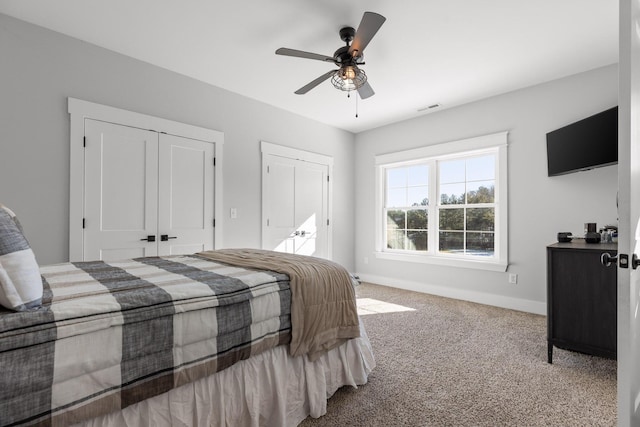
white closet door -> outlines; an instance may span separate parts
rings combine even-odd
[[[158,247],[159,255],[188,254],[213,249],[214,169],[213,165],[214,145],[206,142],[160,133],[159,140],[158,234]]]
[[[298,234],[295,238],[295,253],[299,254],[327,258],[327,252],[327,184],[328,166],[298,161],[295,177],[295,215]]]
[[[265,190],[264,199],[266,222],[263,241],[263,249],[273,250],[288,253],[295,253],[295,234],[296,229],[295,212],[295,164],[288,159],[274,156],[269,156],[266,176],[263,177]]]
[[[265,184],[264,204],[266,212],[266,226],[263,236],[263,248],[283,252],[324,257],[328,257],[328,228],[327,224],[328,210],[328,186],[327,182],[328,166],[277,156],[267,155],[267,170],[263,177]]]
[[[147,256],[157,255],[157,242],[143,240],[151,236],[155,239],[157,228],[158,133],[99,121],[85,119],[86,148],[85,153],[84,260],[109,260]]]

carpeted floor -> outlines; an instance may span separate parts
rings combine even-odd
[[[546,317],[364,283],[357,288],[358,297],[363,305],[363,321],[372,345],[377,364],[367,384],[356,389],[350,387],[342,388],[329,400],[327,414],[319,419],[308,418],[299,425],[305,427],[318,426],[615,426],[617,418],[616,405],[616,361],[554,349],[554,364],[547,364]],[[396,304],[412,311],[395,311],[374,301]]]

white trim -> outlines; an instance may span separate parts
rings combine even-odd
[[[376,251],[374,254],[376,258],[389,260],[419,263],[453,267],[502,272],[506,271],[508,267],[508,263],[493,259],[489,260],[480,259],[478,260],[466,258],[456,258],[452,256],[447,256],[443,255],[435,256],[406,252],[390,252]]]
[[[280,145],[275,144],[264,141],[261,141],[261,153],[264,154],[279,156],[292,159],[306,161],[323,165],[333,166],[334,162],[333,157],[326,155],[302,150]]]
[[[547,315],[547,306],[545,302],[536,301],[510,297],[499,295],[433,285],[405,280],[374,275],[362,274],[358,273],[359,278],[364,282],[423,293],[488,305],[508,309],[526,312],[541,315]]]
[[[506,271],[508,264],[508,165],[507,161],[508,131],[460,140],[375,156],[375,180],[377,188],[375,194],[375,245],[376,257],[398,261],[419,262],[423,263],[495,271]],[[429,160],[441,160],[449,156],[454,157],[461,155],[480,155],[486,152],[492,152],[497,156],[496,169],[496,198],[495,203],[498,207],[495,212],[496,218],[495,240],[497,244],[495,255],[490,259],[475,258],[470,257],[458,258],[452,256],[420,253],[388,252],[384,250],[383,219],[385,188],[385,177],[384,170],[395,166],[422,163]],[[434,178],[436,174],[435,167],[430,167],[430,182],[437,182]],[[436,247],[433,232],[429,242],[430,247]],[[430,184],[430,200],[436,200],[432,191],[433,186]]]
[[[214,230],[214,248],[219,248],[223,246],[223,237],[224,219],[222,202],[223,198],[223,172],[222,174],[224,133],[222,132],[108,106],[68,97],[68,112],[70,116],[70,169],[69,260],[83,260],[83,236],[82,221],[84,214],[84,155],[83,144],[85,119],[97,120],[194,139],[214,144],[216,163],[214,170],[214,216],[216,223]]]
[[[333,174],[333,169],[334,161],[333,157],[326,155],[302,150],[275,144],[264,141],[261,141],[262,169],[262,195],[266,194],[266,181],[265,177],[266,169],[266,156],[271,155],[314,163],[327,166],[329,175],[327,203],[327,218],[329,222],[327,229],[327,258],[331,261],[333,252],[333,186],[334,179]],[[263,196],[261,207],[262,211],[261,230],[261,242],[265,242],[265,224],[266,201]]]
[[[78,117],[106,121],[117,124],[140,128],[142,129],[168,133],[173,135],[215,143],[223,143],[224,139],[224,133],[214,130],[187,124],[131,111],[81,100],[69,97],[68,100],[68,111],[71,116],[77,115]]]
[[[407,162],[413,159],[422,159],[432,157],[437,157],[464,152],[469,152],[502,146],[507,144],[507,139],[508,131],[503,131],[497,133],[465,139],[441,143],[392,153],[375,155],[375,165],[389,165],[398,162]]]

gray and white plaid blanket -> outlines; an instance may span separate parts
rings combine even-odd
[[[107,263],[103,261],[59,264],[40,268],[45,290],[43,307],[35,311],[23,312],[0,311],[0,425],[66,425],[126,407],[186,383],[219,371],[254,354],[291,341],[289,277],[285,274],[234,267],[204,259],[195,255],[145,258]]]

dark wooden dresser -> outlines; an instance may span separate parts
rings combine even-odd
[[[580,242],[558,243],[547,246],[547,312],[548,334],[548,362],[552,363],[553,347],[616,359],[617,351],[617,264],[606,267],[601,263],[601,255],[606,252],[613,256],[617,255],[617,243],[588,243]]]

